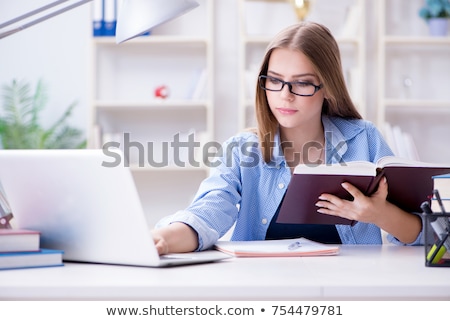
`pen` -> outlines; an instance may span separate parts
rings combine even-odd
[[[299,241],[295,241],[297,242],[294,242],[290,244],[289,243],[288,250],[294,250],[300,247],[301,247],[301,243]]]
[[[445,246],[443,246],[447,239],[449,235],[447,234],[438,244],[434,244],[430,250],[427,255],[427,259],[428,263],[437,264],[444,255],[446,253],[446,249]]]
[[[450,232],[448,227],[449,223],[448,219],[445,217],[438,217],[433,220],[430,219],[430,224],[433,229],[439,240],[438,244],[434,244],[431,248],[427,255],[427,261],[433,263],[438,263],[447,250],[450,251],[450,238],[448,238]],[[428,202],[424,202],[421,204],[421,208],[425,214],[433,214]]]

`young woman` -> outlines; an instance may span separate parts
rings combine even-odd
[[[358,222],[354,225],[325,225],[277,224],[276,217],[294,168],[298,164],[338,163],[359,160],[375,162],[381,157],[393,154],[373,123],[363,120],[352,102],[345,85],[338,45],[330,32],[325,26],[311,22],[304,22],[289,27],[279,33],[268,46],[260,69],[256,93],[256,111],[258,126],[256,132],[245,132],[231,138],[224,143],[218,160],[209,177],[203,181],[192,204],[187,208],[161,220],[153,231],[153,238],[160,254],[172,252],[184,252],[208,249],[235,224],[231,240],[256,240],[280,238],[304,237],[324,243],[365,244],[382,244],[381,228],[387,232],[389,241],[398,244],[419,244],[422,233],[422,223],[419,216],[405,212],[387,201],[388,182],[382,180],[376,193],[368,198],[352,185],[344,182],[343,187],[354,197],[352,202],[327,194],[321,195],[316,204],[320,213],[348,218]]]

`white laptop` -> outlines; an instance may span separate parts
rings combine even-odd
[[[111,165],[112,156],[106,156],[101,149],[84,149],[80,150],[0,150],[0,180],[14,216],[11,223],[16,228],[34,229],[41,231],[41,247],[64,250],[63,260],[71,261],[129,265],[154,267],[212,262],[231,257],[218,251],[207,251],[195,253],[175,254],[160,257],[153,242],[133,179],[129,168],[122,164],[112,167],[101,166],[104,161]]]

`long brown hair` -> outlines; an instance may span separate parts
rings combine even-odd
[[[259,75],[267,75],[268,66],[271,54],[274,49],[281,48],[301,51],[310,60],[317,75],[324,88],[326,95],[322,107],[322,114],[346,118],[360,119],[362,118],[351,99],[346,86],[343,73],[339,48],[335,39],[328,28],[320,24],[308,21],[299,23],[286,28],[276,35],[268,46],[262,63],[260,69]],[[256,90],[256,99],[255,104],[258,127],[258,133],[260,144],[265,162],[271,161],[271,152],[273,145],[275,134],[278,128],[278,122],[272,113],[268,104],[265,90],[261,89],[257,83]]]

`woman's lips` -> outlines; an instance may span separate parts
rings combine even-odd
[[[297,110],[296,109],[286,108],[277,108],[278,112],[284,115],[291,115],[297,112]]]

